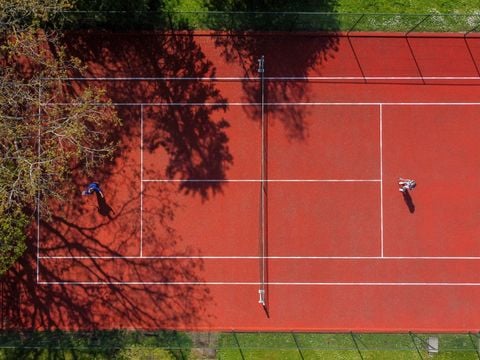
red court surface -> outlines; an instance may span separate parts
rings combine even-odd
[[[452,36],[375,36],[371,34],[334,35],[296,34],[241,34],[71,33],[68,50],[88,64],[89,80],[70,79],[75,92],[88,84],[104,86],[124,124],[120,151],[107,167],[98,170],[106,201],[74,195],[64,203],[54,205],[53,217],[40,216],[31,253],[3,284],[2,326],[6,329],[107,329],[112,328],[218,330],[376,331],[478,331],[480,287],[480,78],[479,69],[480,38]],[[262,123],[260,82],[257,59],[265,55],[265,115]],[[419,186],[407,196],[398,191],[398,177],[414,178]],[[259,304],[259,290],[265,288],[265,305]],[[78,179],[79,192],[88,180]]]

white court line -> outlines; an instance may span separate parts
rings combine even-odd
[[[144,121],[143,104],[140,108],[141,117],[140,126],[140,138],[141,136],[140,143],[140,171],[141,178],[140,181],[140,205],[141,209],[140,216],[140,257],[142,257],[143,253],[143,204],[144,182],[143,183],[144,175],[144,132],[143,134],[144,128]]]
[[[453,283],[449,282],[376,282],[321,282],[269,282],[265,285],[272,286],[480,286],[480,283],[464,282]],[[245,286],[259,286],[260,282],[210,282],[206,281],[198,282],[163,282],[147,281],[143,282],[137,281],[128,282],[116,281],[100,281],[96,282],[92,281],[42,281],[37,284],[48,285],[178,285],[182,286],[186,285],[190,286],[194,285],[205,286],[219,285],[224,286],[228,285]]]
[[[480,102],[386,102],[363,102],[359,103],[343,102],[313,102],[309,103],[305,102],[294,102],[290,103],[267,103],[266,106],[296,106],[300,105],[311,106],[393,106],[479,106]],[[38,267],[40,259],[140,259],[138,258],[147,259],[258,259],[258,256],[162,256],[158,257],[112,256],[81,256],[77,257],[45,256],[40,256],[39,253],[40,234],[38,225],[37,234],[37,283],[42,284],[47,284],[51,282],[38,282]],[[396,256],[398,257],[338,257],[306,256],[270,256],[266,259],[293,259],[302,260],[319,259],[372,260],[461,260],[480,260],[480,257],[474,256],[466,256],[414,257]],[[116,103],[111,105],[124,106],[146,106],[150,105],[157,106],[213,106],[226,105],[237,106],[257,106],[261,104],[257,103]],[[353,179],[335,180],[274,180],[270,179],[267,181],[303,182],[312,181],[366,181],[381,182],[381,179],[375,179],[357,180]],[[91,103],[92,106],[110,106],[109,104],[99,103]],[[174,180],[146,180],[142,180],[146,182],[158,181],[169,182]],[[262,180],[233,180],[236,181],[257,182]],[[73,103],[55,104],[55,105],[76,105]],[[39,104],[42,106],[50,106],[54,104]],[[209,181],[230,181],[232,180],[211,180]],[[37,220],[39,226],[39,214],[37,214]],[[84,103],[78,103],[78,105],[84,105]],[[112,284],[110,281],[104,284]],[[414,283],[420,285],[425,283]],[[70,281],[65,284],[72,284]],[[432,283],[426,283],[427,286]],[[148,284],[143,282],[140,284]]]
[[[379,136],[380,136],[379,142],[380,150],[379,148],[380,154],[380,180],[381,178],[380,185],[380,224],[381,246],[381,256],[384,257],[384,216],[383,211],[384,213],[383,206],[383,105],[379,105],[379,128],[380,132]]]
[[[476,76],[427,76],[423,77],[419,76],[309,76],[283,76],[271,77],[264,77],[265,80],[274,81],[332,81],[353,80],[357,81],[372,80],[455,80],[480,80],[480,77]],[[83,77],[71,77],[55,79],[51,78],[45,78],[41,80],[82,81],[203,81],[207,82],[224,81],[260,81],[261,77],[252,76],[254,77]]]
[[[263,180],[261,179],[184,179],[186,180],[178,179],[144,179],[143,182],[178,182],[182,183],[187,182],[241,182],[297,182],[358,182],[381,182],[381,179],[267,179]]]
[[[266,256],[265,259],[290,260],[386,260],[443,260],[480,260],[480,256]],[[204,256],[199,255],[193,256],[174,255],[168,256],[86,256],[51,256],[46,255],[38,257],[41,259],[69,259],[73,260],[78,259],[117,259],[130,260],[134,259],[157,260],[182,259],[222,259],[257,260],[261,258],[260,256],[238,256],[234,255]]]
[[[480,102],[273,102],[271,103],[265,103],[265,106],[273,107],[276,106],[377,106],[381,105],[386,106],[476,106],[480,105]],[[85,103],[74,102],[70,103],[50,103],[40,104],[43,106],[81,106],[85,105],[96,106],[157,106],[163,106],[167,107],[172,106],[216,106],[220,107],[237,106],[254,106],[258,107],[262,103],[250,102],[221,102],[217,103],[211,102],[203,102],[199,103],[195,102],[164,102],[160,103],[156,102],[152,103],[144,102],[122,103]]]
[[[39,281],[40,249],[40,191],[37,190],[37,220],[36,218],[37,224],[37,248],[36,252],[37,257],[36,262],[36,281]],[[39,103],[38,110],[38,145],[37,143],[38,151],[38,160],[40,165],[41,153],[41,96],[41,83],[39,83],[38,94],[38,99]]]

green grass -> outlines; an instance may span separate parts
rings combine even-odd
[[[175,15],[183,20],[182,25],[189,24],[193,28],[235,29],[280,30],[351,30],[386,31],[405,32],[413,29],[420,32],[432,31],[439,32],[463,32],[471,30],[480,24],[480,9],[477,1],[473,0],[358,0],[345,0],[317,2],[308,0],[297,0],[294,7],[291,2],[279,1],[272,3],[266,0],[257,2],[250,6],[241,1],[190,0],[170,1],[173,5],[165,7],[169,10],[186,12],[210,10],[215,11],[280,11],[317,12],[335,13],[335,15],[327,14],[304,14],[292,15],[270,14],[257,15],[247,14],[237,14],[233,16],[219,14],[201,15]],[[354,14],[369,14],[363,16]]]
[[[248,333],[201,333],[114,331],[80,332],[58,332],[14,333],[0,333],[0,359],[36,359],[40,360],[55,359],[159,359],[204,359],[206,353],[211,354],[216,352],[217,359],[232,360],[256,359],[275,360],[292,360],[325,359],[340,360],[361,359],[365,360],[384,359],[388,360],[427,359],[426,342],[429,334],[367,334],[269,333],[254,332]],[[433,359],[444,360],[457,359],[466,360],[479,358],[476,348],[479,338],[472,334],[439,334],[440,352]]]
[[[480,10],[475,0],[338,0],[320,1],[310,0],[278,0],[274,1],[264,0],[255,1],[231,0],[165,0],[161,8],[153,8],[143,4],[140,8],[141,12],[131,13],[128,17],[121,13],[97,12],[99,6],[87,1],[81,2],[77,10],[92,11],[86,14],[69,14],[66,23],[73,27],[96,27],[116,29],[183,29],[238,30],[267,30],[308,31],[325,30],[382,31],[405,32],[413,29],[419,32],[465,32],[473,29],[480,24]],[[109,6],[102,6],[100,10],[131,11],[133,5],[129,2],[111,2]],[[284,14],[280,12],[304,12]]]
[[[441,13],[445,14],[456,13],[465,14],[480,13],[479,9],[478,2],[474,0],[423,0],[338,0],[334,10],[341,13],[399,13],[418,14]]]
[[[401,360],[430,358],[426,349],[426,342],[429,335],[391,334],[319,334],[305,333],[301,334],[281,333],[234,333],[221,335],[219,342],[218,358],[227,360],[248,359],[280,359],[285,360],[318,359],[347,359],[361,359],[368,360],[372,359]],[[439,336],[440,352],[434,358],[439,360],[462,359],[479,359],[475,345],[478,340],[474,335],[464,334],[460,335],[444,334]]]
[[[171,18],[160,17],[156,19],[138,14],[131,19],[123,14],[110,15],[117,17],[108,18],[108,14],[91,14],[90,24],[116,25],[119,29],[140,27],[145,24],[154,28],[168,27],[194,29],[318,30],[349,30],[355,25],[355,30],[407,31],[415,27],[415,31],[463,31],[471,29],[480,23],[480,12],[477,0],[347,0],[317,2],[304,0],[271,2],[265,1],[250,2],[253,7],[239,1],[185,0],[167,0],[164,9],[174,13]],[[429,359],[425,346],[428,335],[389,334],[327,334],[255,333],[223,333],[216,339],[217,358],[230,360],[241,359],[280,359],[284,360],[309,359],[336,359],[340,360],[359,359]],[[5,334],[0,337],[0,359],[49,359],[53,358],[74,359],[103,359],[129,357],[194,359],[198,356],[192,350],[192,341],[185,333],[162,333],[146,336],[134,332],[112,331],[92,334],[76,333],[36,333],[26,340],[17,334]],[[437,360],[464,359],[480,359],[477,352],[478,338],[472,335],[439,334],[441,352],[432,358]],[[234,14],[192,14],[187,12],[206,11],[311,11],[331,13],[327,15]],[[378,15],[357,16],[366,13]],[[385,13],[404,14],[394,16]],[[463,16],[458,14],[474,14],[470,16]],[[110,10],[124,10],[117,7]]]
[[[165,0],[165,9],[177,11],[196,11],[209,9],[212,10],[274,11],[334,11],[340,13],[402,13],[417,14],[440,13],[456,13],[465,14],[475,13],[480,14],[480,9],[476,0],[375,0],[348,0],[326,1],[321,2],[317,1],[304,0],[290,1],[271,1],[263,0],[252,2],[233,0],[228,1],[196,0]]]
[[[47,359],[114,359],[148,358],[177,359],[188,358],[191,352],[192,341],[187,334],[173,331],[142,332],[122,330],[111,330],[111,331],[77,332],[52,331],[23,333],[17,332],[0,332],[0,359],[36,359],[40,360]]]

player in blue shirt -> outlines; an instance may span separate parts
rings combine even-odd
[[[82,191],[82,195],[91,195],[94,193],[96,193],[100,195],[102,199],[104,196],[100,188],[98,183],[94,182],[92,182],[92,183],[88,185],[87,190]]]

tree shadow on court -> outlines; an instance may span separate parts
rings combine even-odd
[[[320,70],[323,63],[334,57],[334,52],[338,51],[338,37],[335,32],[339,27],[339,22],[334,14],[289,14],[284,12],[293,11],[307,12],[309,11],[334,13],[336,0],[314,1],[272,1],[266,0],[251,2],[238,0],[229,2],[213,0],[210,4],[210,10],[222,11],[247,12],[231,15],[231,24],[217,27],[221,29],[215,33],[215,43],[228,63],[234,63],[241,66],[245,77],[259,77],[258,60],[261,56],[265,56],[265,77],[295,77],[322,76]],[[265,101],[272,103],[283,103],[284,105],[267,106],[267,110],[271,116],[272,121],[278,121],[283,124],[287,137],[291,140],[303,141],[308,135],[308,123],[306,119],[309,111],[308,107],[287,105],[294,102],[309,102],[309,83],[304,80],[289,81],[283,80],[265,80]],[[258,104],[261,100],[260,82],[256,81],[246,81],[242,84],[246,97],[245,102]],[[255,122],[261,120],[261,107],[246,106],[245,110]],[[320,34],[317,29],[323,30]]]
[[[230,123],[225,117],[227,99],[221,93],[216,82],[192,80],[179,81],[167,79],[181,77],[214,78],[218,73],[198,42],[202,39],[189,30],[169,33],[94,31],[69,32],[64,39],[68,53],[81,59],[86,65],[85,75],[93,77],[160,77],[158,81],[72,81],[67,85],[72,93],[80,93],[89,85],[107,90],[105,98],[115,103],[218,104],[210,106],[149,106],[140,111],[140,106],[119,106],[115,108],[124,125],[106,136],[120,144],[111,161],[97,170],[95,179],[90,179],[82,171],[82,164],[77,164],[76,175],[67,187],[58,191],[64,195],[64,201],[51,200],[49,216],[42,213],[38,236],[40,248],[31,245],[27,254],[3,281],[3,309],[2,324],[4,329],[65,329],[138,328],[151,329],[184,327],[193,329],[198,321],[207,322],[206,304],[212,300],[208,287],[201,285],[161,286],[154,283],[177,282],[197,283],[203,280],[204,265],[202,259],[191,259],[192,255],[198,255],[199,249],[182,245],[183,240],[171,225],[179,205],[175,197],[178,192],[198,196],[205,201],[222,191],[222,185],[234,160],[229,148],[227,131]],[[337,43],[335,37],[298,37],[284,33],[278,37],[240,35],[235,32],[220,32],[215,35],[216,46],[221,47],[224,58],[229,62],[242,64],[246,76],[257,76],[257,57],[266,55],[266,76],[304,76],[329,58]],[[269,116],[278,118],[284,125],[290,139],[303,139],[307,136],[306,112],[300,107],[278,106],[269,110]],[[268,101],[308,101],[308,83],[267,82]],[[75,192],[91,180],[99,181],[109,202],[90,203]],[[180,182],[179,187],[171,184],[160,184],[144,189],[140,182],[142,176],[183,180],[221,180],[206,182]],[[143,138],[143,149],[160,163],[154,169],[140,169],[141,123],[148,129]],[[187,258],[183,260],[164,258],[157,261],[138,259],[142,244],[151,246],[150,252],[158,256],[175,254]],[[258,82],[244,82],[246,102],[259,102]],[[259,108],[245,107],[252,119],[260,119]],[[150,203],[149,209],[141,209],[140,193],[143,189],[143,200]],[[30,244],[37,244],[37,234],[33,232]],[[324,12],[334,1],[326,1]],[[37,250],[43,258],[37,259]]]
[[[39,253],[43,258],[37,259],[37,238],[36,229],[32,229],[29,251],[2,281],[2,326],[4,330],[53,330],[57,329],[86,330],[121,328],[152,329],[185,327],[195,329],[197,321],[208,322],[209,316],[204,306],[212,301],[208,286],[194,284],[203,281],[204,265],[202,259],[192,259],[191,255],[198,255],[198,250],[182,244],[182,239],[171,225],[178,205],[175,196],[176,190],[167,184],[157,184],[143,191],[143,200],[151,206],[141,213],[141,171],[139,161],[140,130],[138,126],[139,109],[130,111],[133,117],[124,119],[131,128],[123,134],[118,134],[119,150],[110,163],[98,168],[94,180],[83,173],[81,164],[74,172],[71,184],[63,189],[58,189],[64,200],[49,200],[49,213],[42,213],[38,235]],[[93,180],[99,183],[105,196],[104,200],[91,196],[81,196],[81,189]],[[159,256],[175,254],[186,258],[180,261],[176,259],[139,259],[142,243],[146,252]],[[194,285],[169,286],[160,285],[166,282],[186,282]]]
[[[408,209],[410,213],[414,213],[415,211],[415,205],[409,191],[407,190],[403,192],[402,193],[403,199],[408,208]]]
[[[35,330],[74,329],[91,330],[106,328],[131,328],[152,329],[184,327],[194,328],[199,318],[206,319],[204,312],[205,303],[211,301],[208,287],[202,285],[164,286],[153,284],[167,282],[202,282],[203,261],[198,259],[187,259],[180,261],[173,259],[154,260],[124,257],[127,250],[133,255],[131,246],[140,247],[138,232],[139,211],[132,211],[130,204],[121,204],[114,217],[102,222],[91,223],[88,218],[107,219],[97,215],[96,208],[86,209],[72,207],[66,211],[65,205],[59,204],[58,213],[54,210],[49,219],[42,219],[40,225],[41,255],[46,257],[36,261],[37,248],[31,246],[27,254],[3,281],[2,290],[3,297],[2,324],[4,330]],[[143,230],[144,245],[160,242],[163,247],[176,249],[178,255],[189,257],[191,249],[181,250],[181,240],[172,228],[168,229],[168,235],[160,236],[159,227],[169,227],[164,213],[154,212],[149,214]],[[161,206],[167,206],[164,194],[152,188],[145,197]],[[115,228],[114,223],[121,226],[109,238],[105,237],[105,229],[109,232]],[[131,199],[132,204],[138,202],[139,193],[136,198]],[[49,256],[64,256],[68,258],[47,258]]]
[[[222,95],[215,82],[211,81],[188,80],[180,81],[167,78],[189,77],[194,78],[212,78],[216,76],[216,69],[203,53],[192,32],[186,31],[181,33],[166,34],[134,32],[121,33],[105,32],[80,32],[70,33],[65,40],[70,54],[79,58],[87,65],[86,75],[92,77],[158,77],[158,80],[114,81],[72,81],[71,86],[72,91],[79,91],[87,85],[94,84],[104,88],[109,98],[115,103],[156,103],[164,105],[144,107],[145,126],[149,127],[143,138],[145,152],[168,160],[162,173],[156,177],[186,180],[180,184],[181,190],[187,193],[201,196],[204,201],[221,190],[222,182],[191,182],[187,180],[226,179],[228,170],[233,163],[233,157],[229,150],[227,133],[230,123],[225,117],[227,99]],[[138,109],[132,110],[132,106],[120,106],[117,110],[124,123],[121,131],[125,134],[139,133],[140,117]],[[194,103],[198,104],[213,103],[218,105],[185,106],[181,103]]]
[[[58,191],[64,200],[42,199],[49,207],[49,214],[42,213],[37,237],[36,228],[32,231],[28,253],[3,280],[2,328],[17,330],[132,328],[154,329],[163,328],[195,328],[198,321],[207,322],[210,316],[205,309],[212,300],[208,286],[195,284],[203,281],[204,264],[201,259],[191,257],[201,251],[185,244],[172,225],[178,206],[176,196],[180,193],[199,196],[204,202],[221,191],[222,182],[199,183],[186,181],[176,185],[160,183],[143,190],[141,177],[172,178],[183,180],[198,179],[226,179],[229,167],[234,163],[229,149],[227,131],[230,122],[224,116],[227,100],[213,82],[191,81],[173,81],[165,79],[151,82],[114,81],[110,82],[72,80],[66,85],[71,94],[79,94],[89,86],[105,90],[105,100],[117,103],[219,103],[214,106],[191,106],[145,107],[141,113],[140,106],[114,106],[116,112],[123,122],[123,126],[106,134],[107,141],[118,142],[118,147],[111,160],[88,173],[84,172],[84,164],[74,164],[74,175],[71,183]],[[206,57],[191,31],[160,36],[154,33],[116,33],[108,31],[80,31],[67,33],[64,39],[68,54],[82,59],[86,66],[85,73],[71,75],[97,77],[215,77],[216,69]],[[144,151],[161,163],[152,170],[140,169],[141,124],[142,116],[148,131],[143,138]],[[79,189],[91,181],[99,181],[106,198],[81,197]],[[154,256],[177,255],[186,259],[139,259],[142,243]],[[141,209],[141,189],[144,201],[149,203],[149,208]],[[187,282],[180,286],[165,286],[160,283]]]

